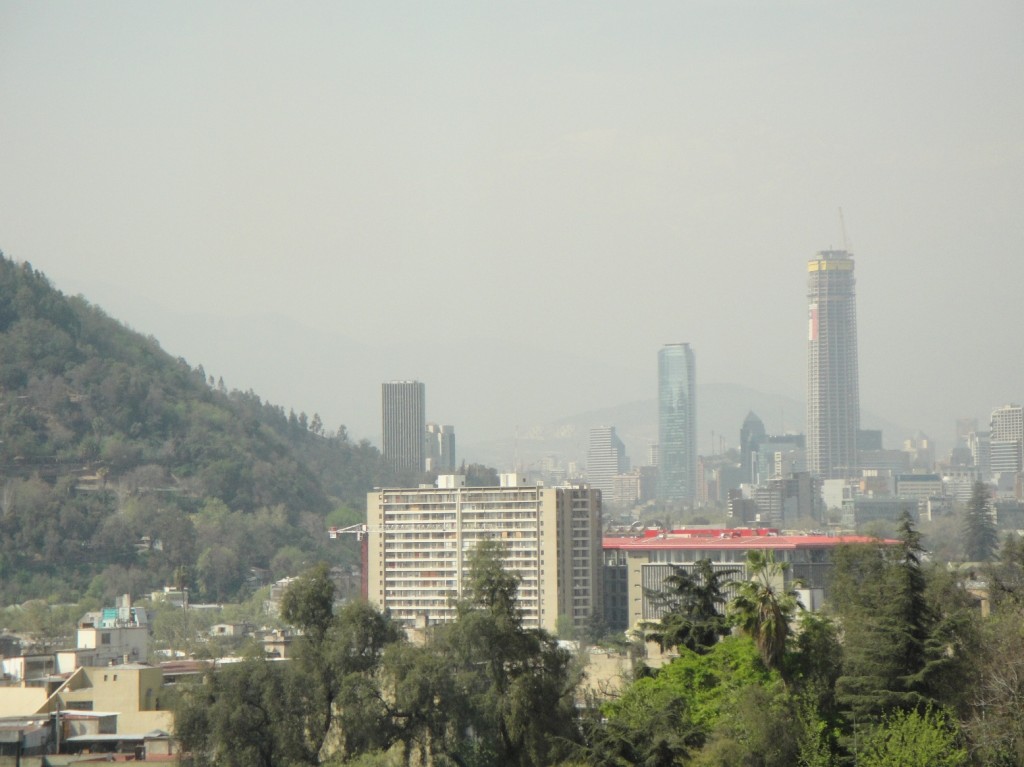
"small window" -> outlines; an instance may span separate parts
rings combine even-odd
[[[112,640],[110,632],[103,632],[101,635],[101,645],[110,645]]]

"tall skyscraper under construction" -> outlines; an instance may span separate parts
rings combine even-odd
[[[665,345],[658,353],[659,431],[658,461],[659,477],[659,499],[669,501],[693,501],[696,496],[697,474],[696,381],[694,352],[688,343]]]
[[[821,251],[808,262],[808,309],[807,428],[806,450],[808,471],[822,478],[840,478],[850,475],[857,463],[856,445],[860,422],[859,389],[854,264],[851,254],[845,251]]]

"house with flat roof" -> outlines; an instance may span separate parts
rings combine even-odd
[[[752,550],[772,551],[777,561],[788,563],[784,585],[788,588],[798,583],[803,603],[809,610],[818,607],[827,594],[833,552],[839,545],[881,542],[876,538],[856,535],[786,534],[771,528],[747,529],[730,529],[646,530],[637,535],[608,536],[603,539],[604,567],[603,579],[605,607],[604,612],[609,628],[625,631],[640,622],[659,619],[659,608],[649,597],[650,592],[660,590],[664,580],[678,568],[692,569],[699,560],[710,560],[715,571],[730,574],[726,580],[741,580],[749,577],[746,568],[747,553]]]

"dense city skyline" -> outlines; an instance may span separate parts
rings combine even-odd
[[[43,270],[63,292],[83,295],[179,356],[287,408],[320,413],[326,425],[378,442],[379,381],[416,378],[430,386],[432,417],[458,426],[462,446],[519,435],[558,418],[656,397],[652,357],[661,344],[685,337],[700,351],[702,378],[802,400],[805,378],[803,265],[817,250],[848,248],[857,260],[862,409],[950,445],[956,417],[986,419],[994,407],[1024,399],[1016,323],[1005,321],[1024,277],[1020,204],[1024,187],[1024,54],[1021,4],[943,5],[913,1],[896,5],[646,3],[630,7],[573,3],[497,8],[466,4],[437,9],[310,3],[300,12],[225,2],[199,8],[169,5],[6,3],[0,9],[0,99],[7,117],[0,141],[0,249]],[[454,374],[445,353],[473,358]],[[778,431],[779,413],[761,411],[770,432]],[[730,442],[753,402],[732,418]]]

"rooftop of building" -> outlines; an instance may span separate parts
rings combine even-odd
[[[746,550],[751,549],[763,549],[780,550],[810,548],[832,548],[843,544],[894,543],[894,541],[859,535],[833,535],[813,533],[803,534],[783,534],[776,530],[764,529],[644,531],[642,535],[622,536],[606,536],[603,540],[603,549],[646,550],[698,549]]]

